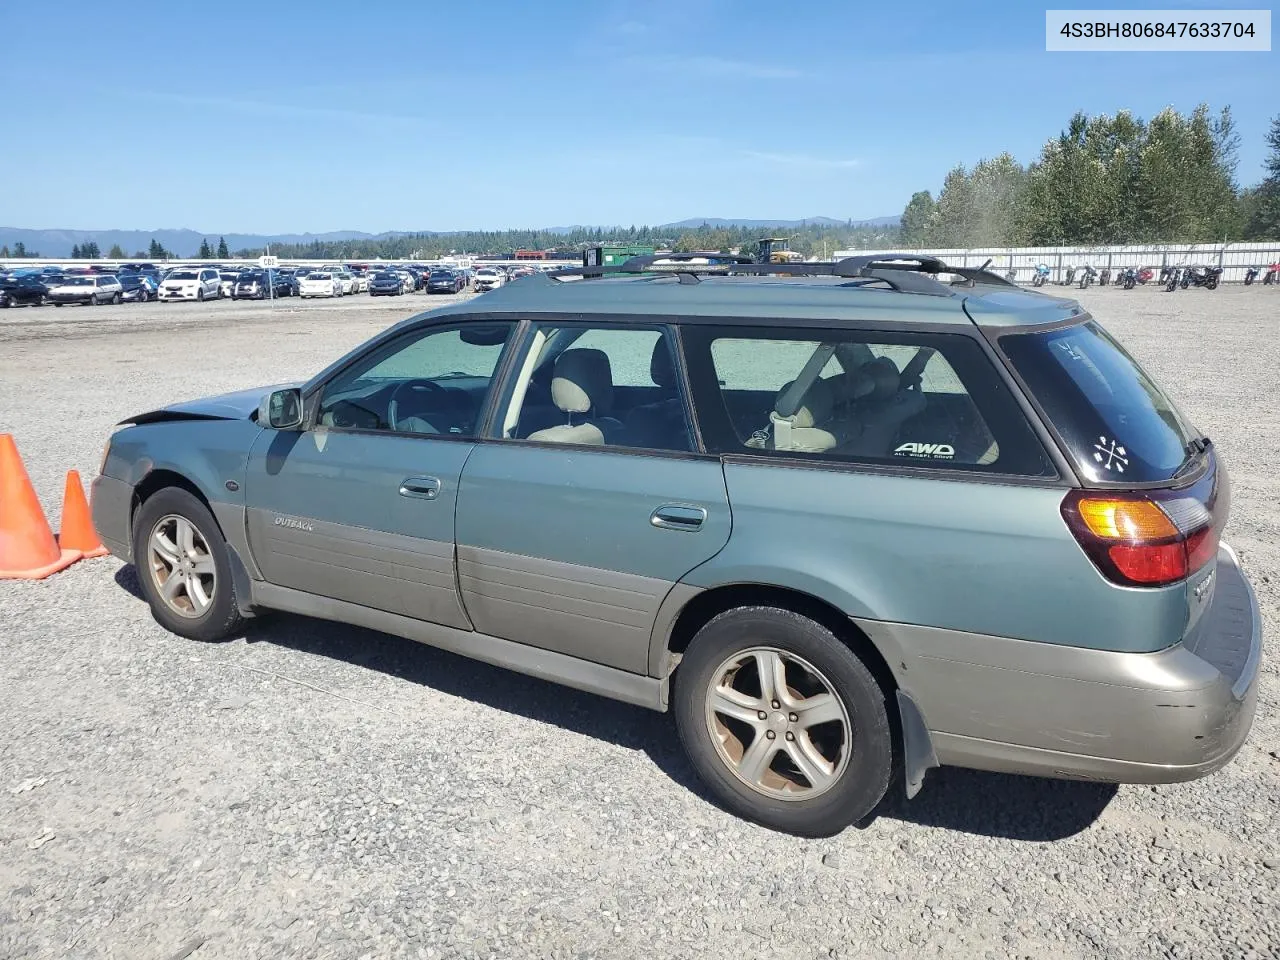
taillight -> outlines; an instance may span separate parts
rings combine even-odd
[[[1188,489],[1123,492],[1072,490],[1062,502],[1062,514],[1073,534],[1101,572],[1114,583],[1131,586],[1164,586],[1185,579],[1213,560],[1218,551],[1220,531],[1226,520],[1227,502],[1224,473],[1220,490],[1216,468]]]

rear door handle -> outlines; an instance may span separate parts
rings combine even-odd
[[[658,507],[651,515],[650,521],[653,526],[665,529],[693,532],[698,530],[706,520],[708,515],[705,508],[678,504],[668,504]]]
[[[402,481],[398,491],[401,496],[431,500],[437,499],[442,484],[439,479],[431,477],[410,477]]]

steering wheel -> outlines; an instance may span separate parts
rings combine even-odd
[[[398,431],[398,399],[402,391],[411,390],[417,393],[428,392],[442,396],[446,403],[450,402],[449,393],[446,389],[432,380],[417,378],[403,381],[395,387],[388,402],[387,415],[388,423],[392,431]]]

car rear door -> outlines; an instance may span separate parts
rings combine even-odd
[[[305,431],[264,431],[252,449],[246,480],[247,528],[251,552],[266,582],[290,589],[459,628],[471,627],[456,590],[454,516],[460,478],[498,366],[514,323],[485,324],[478,338],[457,323],[427,326],[375,344],[317,388],[307,402],[311,424]]]
[[[673,333],[667,328],[556,321],[531,326],[489,440],[478,445],[465,465],[457,506],[458,573],[463,602],[477,631],[640,674],[648,674],[650,639],[661,606],[688,572],[716,554],[727,542],[732,524],[720,460],[695,452],[683,388],[671,378],[663,388],[650,377],[656,351],[675,369]],[[571,376],[557,357],[574,352],[592,355],[598,369],[608,366],[610,382],[578,385],[596,393],[592,411],[542,410],[567,392],[552,385]],[[628,388],[645,391],[644,400],[668,405],[670,430],[641,447],[638,431],[628,432],[627,423],[640,403],[615,407],[613,397]]]

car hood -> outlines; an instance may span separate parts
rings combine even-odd
[[[120,422],[138,424],[189,419],[216,419],[233,420],[248,419],[255,414],[263,397],[274,390],[300,386],[297,382],[269,385],[171,404],[161,409],[146,412],[128,418]]]

